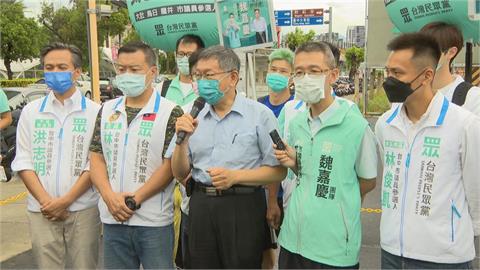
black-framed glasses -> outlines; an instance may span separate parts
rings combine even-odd
[[[230,70],[228,71],[213,73],[208,73],[204,74],[196,73],[192,74],[192,80],[195,81],[196,81],[204,79],[211,80],[215,79],[214,76],[224,74],[229,73],[235,70]]]
[[[177,52],[176,54],[177,58],[181,58],[185,57],[185,56],[189,58],[194,52],[186,52],[188,53],[181,52]]]

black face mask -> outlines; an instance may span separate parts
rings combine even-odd
[[[389,76],[382,85],[386,93],[388,100],[392,103],[402,103],[416,90],[421,87],[421,85],[414,89],[411,88],[411,84],[423,74],[423,70],[415,79],[408,83],[403,82],[393,77]]]

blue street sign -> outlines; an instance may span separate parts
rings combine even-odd
[[[290,19],[292,15],[292,14],[291,10],[277,10],[279,11],[274,11],[275,17],[276,18],[282,19],[286,18]]]
[[[323,23],[323,17],[310,17],[308,18],[293,18],[292,21],[292,25],[294,26],[313,25],[322,25]]]
[[[275,19],[276,25],[277,26],[291,26],[292,24],[292,19],[290,18],[278,18],[280,19]]]

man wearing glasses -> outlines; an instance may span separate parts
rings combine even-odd
[[[263,105],[237,94],[236,86],[239,80],[240,60],[234,52],[221,46],[213,46],[202,51],[199,55],[193,78],[198,84],[199,94],[208,103],[195,120],[189,114],[185,114],[177,120],[176,128],[177,134],[182,131],[187,133],[185,140],[180,145],[171,144],[167,153],[167,157],[171,155],[173,175],[178,179],[184,179],[192,170],[193,186],[190,200],[189,229],[190,264],[192,268],[261,268],[262,254],[265,244],[266,231],[265,224],[266,203],[264,190],[258,185],[281,181],[286,175],[286,170],[280,166],[274,155],[271,141],[268,133],[277,127],[277,122],[272,112]]]
[[[194,101],[197,97],[192,80],[189,64],[189,60],[192,54],[205,47],[203,40],[199,36],[191,34],[186,34],[177,40],[175,57],[177,66],[178,74],[173,80],[167,80],[163,82],[161,89],[161,96],[162,96],[182,107],[183,111],[189,112]],[[177,256],[180,236],[185,234],[184,229],[188,220],[188,198],[185,193],[185,189],[181,184],[177,182],[174,189],[174,227],[175,237],[174,254],[176,265],[186,267],[186,260],[183,245],[181,248],[182,256]],[[181,181],[185,179],[177,179]]]
[[[344,100],[332,96],[331,84],[336,81],[339,73],[334,57],[328,45],[321,42],[309,42],[299,47],[295,55],[293,79],[297,97],[306,103],[308,110],[299,113],[290,121],[288,129],[288,143],[286,151],[276,150],[275,155],[282,165],[293,170],[297,176],[296,184],[289,201],[279,238],[280,248],[279,269],[306,268],[310,269],[323,268],[358,268],[361,234],[360,212],[361,202],[365,195],[375,187],[375,180],[377,173],[377,158],[375,138],[366,121],[355,106]]]
[[[196,51],[204,48],[204,43],[200,37],[192,34],[187,34],[178,39],[176,46],[176,55],[175,53],[178,75],[171,81],[165,81],[162,86],[162,91],[161,95],[174,102],[181,107],[194,101],[197,96],[194,91],[192,84],[192,80],[189,68],[189,57]]]

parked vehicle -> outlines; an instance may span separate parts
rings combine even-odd
[[[50,90],[45,88],[29,87],[8,87],[3,89],[7,97],[9,106],[12,111],[18,108],[18,107],[22,107],[31,101],[48,95]]]
[[[1,136],[0,147],[2,155],[1,165],[4,167],[8,182],[12,177],[11,165],[16,153],[16,131],[21,112],[24,106],[30,102],[48,95],[49,90],[45,89],[12,87],[3,89],[7,97],[12,113],[12,124],[1,132]]]
[[[91,84],[90,79],[87,75],[83,74],[78,78],[80,79],[76,81],[76,87],[81,91],[84,96],[90,99],[92,98]],[[48,88],[46,84],[45,85],[45,80],[42,78],[35,82],[34,84],[31,84],[27,87],[32,87],[46,89]],[[106,82],[101,82],[104,83]]]
[[[100,86],[101,98],[102,102],[110,99],[113,99],[117,97],[122,95],[122,92],[117,88],[113,85],[113,83],[114,77],[107,79],[108,83],[106,85],[104,84],[100,84]]]

